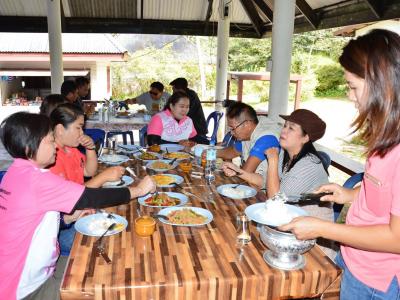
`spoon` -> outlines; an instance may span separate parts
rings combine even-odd
[[[127,172],[128,171],[134,178],[138,178],[137,177],[135,173],[130,167],[127,167],[125,168]]]
[[[116,223],[112,223],[107,229],[100,237],[95,243],[97,244],[101,244],[100,243],[103,238],[108,232],[113,230],[117,224]]]
[[[161,219],[165,219],[163,220],[169,221],[169,217],[165,215],[159,214],[153,214],[152,217],[154,218]]]
[[[126,182],[122,179],[121,178],[120,183],[119,183],[115,186],[121,186],[125,185]]]
[[[172,159],[169,163],[170,165],[174,165],[172,164],[178,159],[176,158]]]

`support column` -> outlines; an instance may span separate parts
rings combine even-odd
[[[61,90],[61,86],[64,80],[63,75],[63,67],[62,44],[61,19],[61,15],[60,0],[47,0],[47,20],[48,26],[49,48],[50,60],[51,82],[51,92],[59,94]]]
[[[96,64],[90,67],[90,71],[91,97],[92,100],[100,100],[109,99],[111,95],[111,82],[107,79],[111,77],[111,75],[108,70],[109,64],[102,62],[97,62]],[[107,88],[109,85],[110,89]]]
[[[230,24],[231,6],[229,0],[221,0],[219,6],[218,20],[217,41],[217,53],[216,76],[216,83],[215,100],[225,100],[226,98],[227,79],[228,63],[229,37]],[[222,104],[218,102],[215,106],[215,110],[222,110]]]
[[[286,1],[275,0],[274,3],[273,19],[272,36],[272,65],[270,91],[269,95],[268,114],[272,119],[278,120],[280,114],[287,114],[289,85],[290,72],[292,49],[292,43],[294,26],[295,8],[296,0],[284,0]]]

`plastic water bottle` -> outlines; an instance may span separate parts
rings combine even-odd
[[[214,181],[215,179],[215,174],[214,174],[216,159],[216,150],[213,144],[211,144],[209,149],[207,150],[206,155],[205,178],[208,184]]]

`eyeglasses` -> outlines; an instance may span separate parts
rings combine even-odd
[[[156,96],[159,94],[157,92],[149,91],[149,94]]]
[[[239,127],[243,124],[248,121],[251,121],[249,120],[245,120],[243,121],[239,124],[233,128],[230,129],[230,132],[233,132]]]

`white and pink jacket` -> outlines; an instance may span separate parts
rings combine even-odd
[[[148,126],[147,133],[149,135],[156,135],[160,136],[162,140],[173,142],[178,142],[182,140],[186,140],[193,137],[197,135],[197,133],[194,127],[193,122],[191,118],[187,116],[178,122],[173,116],[169,110],[165,110],[153,116]]]

